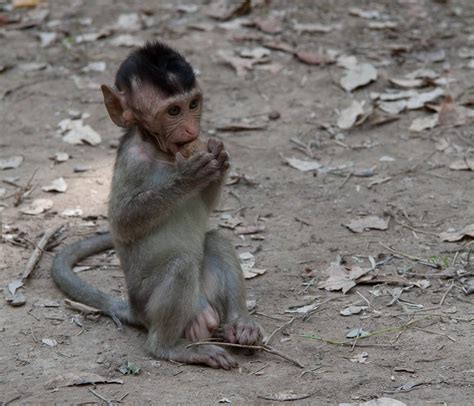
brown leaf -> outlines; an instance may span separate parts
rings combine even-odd
[[[16,8],[29,8],[36,7],[40,4],[40,0],[13,0],[13,7]]]
[[[244,235],[261,233],[261,232],[265,231],[265,226],[255,226],[251,225],[249,226],[240,226],[235,229],[235,233],[238,235]]]
[[[371,229],[386,230],[389,224],[390,218],[385,219],[375,216],[367,216],[360,219],[354,220],[347,224],[342,224],[346,227],[351,231],[355,233],[361,233],[366,230]]]
[[[265,18],[258,18],[254,20],[254,23],[257,28],[261,31],[268,34],[273,34],[271,35],[277,34],[283,31],[283,28],[280,19],[273,17],[269,17]]]
[[[251,0],[222,0],[213,2],[211,7],[207,14],[209,17],[222,21],[226,21],[236,17],[242,16],[250,13],[252,8]]]
[[[296,58],[300,60],[302,62],[311,65],[326,65],[335,63],[335,58],[329,56],[324,54],[319,54],[311,52],[305,51],[299,51],[295,53]]]
[[[440,232],[440,237],[442,241],[453,242],[459,241],[466,237],[469,237],[474,238],[474,224],[472,224],[465,226],[462,230],[458,231],[449,231],[441,233]]]
[[[295,50],[293,46],[287,43],[280,41],[268,41],[263,44],[263,46],[273,50],[276,50],[284,52],[294,54]]]
[[[348,270],[345,266],[341,265],[339,259],[338,261],[331,263],[330,267],[324,272],[329,276],[326,280],[322,281],[318,284],[318,288],[328,290],[328,291],[341,290],[344,294],[357,284],[356,280],[372,270],[371,268],[361,268],[357,266],[354,266]]]
[[[454,127],[463,125],[467,123],[468,119],[468,109],[462,106],[459,106],[455,104],[451,96],[447,95],[444,99],[442,103],[438,114],[439,118],[439,124],[442,126],[450,126]]]

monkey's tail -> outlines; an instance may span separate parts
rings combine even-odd
[[[120,299],[99,290],[90,285],[77,276],[72,269],[76,263],[88,257],[113,248],[114,244],[110,233],[106,233],[81,240],[65,247],[55,258],[53,262],[51,275],[57,286],[68,296],[72,299],[81,303],[99,309],[103,314],[112,318],[116,324],[120,327],[122,322],[133,325],[142,326],[132,315],[128,301]]]

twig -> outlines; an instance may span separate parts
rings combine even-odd
[[[269,315],[260,311],[256,311],[252,314],[259,316],[267,317],[268,318],[279,321],[287,321],[287,318],[280,317],[276,316]]]
[[[445,333],[438,332],[417,327],[413,327],[414,329],[428,333],[432,334],[437,335],[443,336],[447,338],[453,342],[456,342],[457,340]]]
[[[272,340],[276,334],[283,330],[286,327],[290,325],[294,322],[295,318],[293,316],[289,321],[277,328],[264,340],[264,344],[266,345],[270,345]]]
[[[353,172],[350,172],[346,177],[339,187],[339,189],[342,189],[344,186],[349,180],[353,175]]]
[[[266,364],[254,371],[249,373],[249,375],[254,375],[266,368],[268,365],[269,367],[269,363],[266,363]]]
[[[454,280],[452,280],[451,284],[443,295],[439,303],[439,304],[441,307],[444,303],[447,296],[454,286]]]
[[[379,330],[369,333],[365,335],[356,337],[356,340],[360,340],[375,336],[381,335],[386,333],[405,330],[410,327],[414,323],[419,321],[414,319],[400,326],[386,328],[386,329]],[[328,339],[323,338],[319,336],[311,335],[313,336],[303,336],[303,337],[311,339],[322,341],[328,344],[347,346],[352,347],[357,346],[361,346],[357,342],[355,343],[352,341],[340,341]]]
[[[34,178],[39,168],[36,168],[33,172],[31,176],[25,186],[19,188],[21,189],[16,192],[16,198],[14,204],[13,202],[14,207],[16,207],[20,205],[23,201],[33,190],[32,186],[31,185]]]
[[[400,257],[402,257],[416,261],[424,265],[437,269],[439,268],[439,266],[430,262],[429,261],[422,258],[416,257],[402,252],[392,248],[384,244],[379,241],[378,243],[384,248],[399,256]]]
[[[244,345],[224,342],[208,341],[199,341],[190,344],[185,347],[188,348],[193,346],[208,345],[215,345],[225,347],[243,348],[245,349],[260,350],[264,352],[278,356],[292,363],[301,368],[305,368],[298,360],[291,357],[269,346],[264,344],[260,345]]]
[[[94,395],[100,399],[106,402],[108,406],[113,406],[117,403],[119,403],[120,402],[116,401],[106,398],[97,392],[90,388],[87,389]]]
[[[38,263],[42,256],[44,248],[48,243],[51,238],[62,228],[62,224],[61,226],[54,229],[47,229],[44,233],[33,252],[26,265],[21,278],[23,280],[27,279]]]
[[[65,299],[64,302],[67,306],[71,308],[79,311],[85,315],[92,314],[100,314],[101,312],[99,309],[85,305],[81,303],[73,301],[69,299]]]

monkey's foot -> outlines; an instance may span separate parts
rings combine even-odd
[[[239,318],[223,326],[224,334],[224,339],[231,343],[237,343],[243,345],[253,345],[259,343],[261,340],[263,335],[260,325],[249,317],[239,317]]]
[[[216,312],[214,308],[209,305],[207,305],[201,312],[196,315],[194,319],[190,322],[184,333],[184,337],[194,342],[210,338],[212,337],[220,322],[218,313]]]
[[[222,348],[215,345],[201,345],[193,347],[186,348],[170,356],[170,360],[184,363],[195,364],[204,364],[216,369],[220,368],[228,370],[232,368],[236,368],[238,364],[231,355],[230,355]]]

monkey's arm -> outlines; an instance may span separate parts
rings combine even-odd
[[[210,213],[217,207],[222,190],[223,186],[225,182],[226,176],[224,176],[219,179],[213,182],[206,187],[202,192],[202,197],[206,204]]]
[[[218,163],[210,153],[202,153],[193,156],[189,159],[183,159],[178,162],[176,168],[135,160],[119,161],[114,176],[109,216],[114,233],[114,238],[124,241],[129,241],[143,236],[169,218],[173,211],[208,186],[218,175]]]

